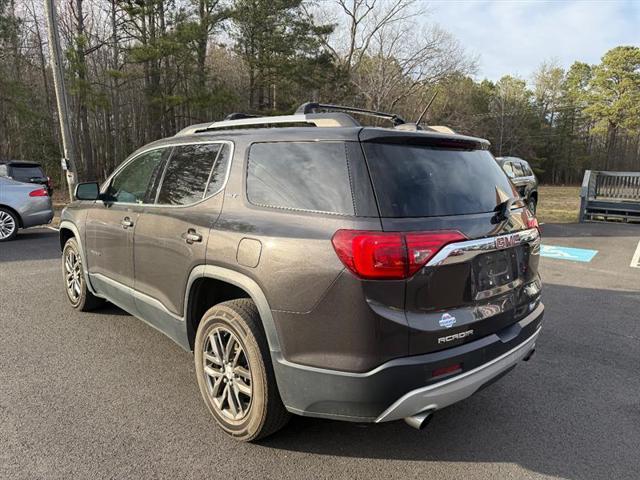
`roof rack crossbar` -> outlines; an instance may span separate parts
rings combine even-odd
[[[259,116],[258,115],[243,113],[245,112],[233,112],[225,117],[224,120],[226,121],[242,119],[251,118],[256,118]]]
[[[356,113],[390,120],[393,124],[395,126],[401,125],[406,123],[403,118],[395,114],[364,109],[354,107],[312,102],[308,102],[303,104],[296,110],[295,114],[306,114],[317,113],[317,110],[327,110],[331,111]]]

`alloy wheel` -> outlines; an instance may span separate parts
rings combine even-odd
[[[216,410],[225,418],[235,421],[241,420],[248,414],[251,404],[253,392],[250,369],[244,349],[242,345],[234,333],[224,327],[218,326],[209,333],[203,345],[203,360],[204,374],[208,393]]]
[[[74,304],[79,301],[82,291],[83,276],[82,269],[82,265],[80,257],[74,249],[69,248],[65,256],[64,266],[65,270],[65,284],[69,297]]]
[[[14,218],[9,213],[4,211],[0,211],[0,239],[4,240],[10,237],[14,234],[16,227],[16,223]]]

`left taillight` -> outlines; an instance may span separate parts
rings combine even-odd
[[[412,276],[426,264],[441,248],[450,243],[467,239],[464,235],[457,231],[412,232],[407,233],[397,232],[384,232],[349,230],[337,230],[332,239],[332,243],[339,258],[346,267],[358,277],[366,279],[403,279]]]
[[[46,188],[41,188],[31,191],[29,194],[30,197],[44,197],[48,196],[48,192]]]

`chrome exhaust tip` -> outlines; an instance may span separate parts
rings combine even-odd
[[[404,418],[404,421],[410,426],[416,429],[420,430],[424,429],[431,419],[433,415],[433,411],[425,411],[409,417]]]

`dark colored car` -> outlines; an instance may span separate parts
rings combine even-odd
[[[172,137],[149,144],[131,155],[101,186],[93,182],[77,185],[76,200],[63,211],[60,227],[63,275],[68,299],[76,310],[90,310],[106,299],[150,324],[194,354],[197,379],[205,403],[221,428],[234,438],[247,441],[266,436],[284,426],[290,413],[345,421],[384,422],[403,418],[413,427],[423,427],[433,412],[472,395],[532,355],[542,324],[541,282],[538,273],[540,238],[537,223],[481,139],[423,129],[388,114],[396,128],[365,128],[350,115],[334,111],[341,107],[304,104],[294,116],[247,118],[237,113],[232,120],[192,126]]]
[[[41,184],[47,188],[48,194],[50,197],[53,192],[53,183],[50,177],[46,176],[45,172],[40,164],[34,162],[11,160],[0,160],[0,177],[8,177],[20,182]]]
[[[525,201],[529,209],[535,214],[538,201],[538,181],[528,162],[518,157],[496,157],[496,159],[512,182],[515,186],[519,194]]]

